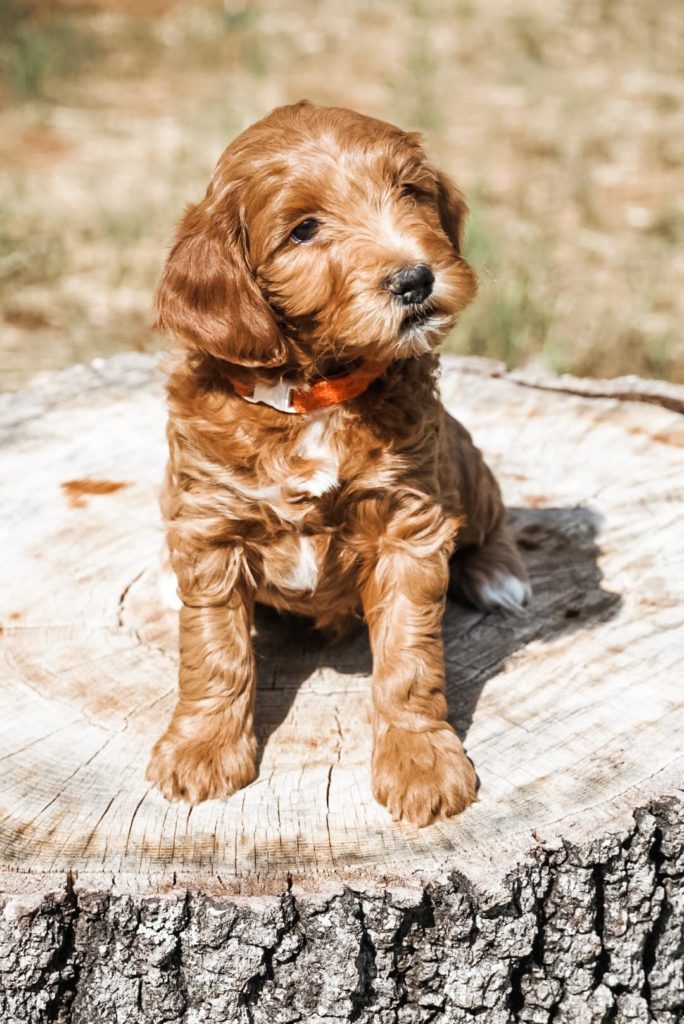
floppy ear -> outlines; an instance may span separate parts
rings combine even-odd
[[[181,223],[155,294],[156,327],[168,330],[216,357],[247,366],[276,365],[285,361],[284,342],[273,314],[250,270],[238,218],[228,213],[215,214],[205,202],[189,207]]]
[[[468,208],[462,195],[452,180],[446,175],[441,172],[437,171],[436,176],[438,191],[438,210],[442,228],[452,244],[457,254],[461,256],[461,249],[465,224],[468,213]]]

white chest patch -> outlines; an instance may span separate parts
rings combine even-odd
[[[311,539],[307,536],[300,535],[298,556],[296,560],[291,566],[287,574],[282,581],[283,586],[291,590],[299,592],[311,592],[315,589],[318,579],[318,560],[315,546]]]
[[[326,435],[329,425],[327,413],[312,419],[303,433],[298,444],[297,452],[302,458],[317,462],[316,470],[310,476],[297,476],[290,481],[291,488],[298,493],[309,494],[317,498],[338,486],[338,459]]]

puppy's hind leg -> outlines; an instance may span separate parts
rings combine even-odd
[[[449,597],[485,611],[490,611],[498,608],[509,612],[520,613],[531,596],[531,589],[526,570],[514,540],[505,523],[501,523],[481,544],[465,546],[456,550],[450,561]]]
[[[465,513],[465,520],[457,534],[455,551],[450,560],[448,593],[450,597],[486,611],[498,608],[519,613],[531,595],[528,576],[514,540],[506,524],[506,515],[499,486],[467,430],[444,410],[441,434],[440,466],[446,503],[457,513]]]

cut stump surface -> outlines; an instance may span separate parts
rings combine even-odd
[[[442,383],[445,404],[470,429],[498,476],[534,590],[525,616],[487,615],[449,604],[444,625],[450,717],[480,775],[479,801],[463,815],[423,830],[392,822],[370,791],[369,654],[366,634],[326,647],[304,623],[263,612],[257,623],[259,772],[256,782],[230,799],[194,807],[167,803],[143,778],[149,752],[173,708],[177,666],[177,615],[164,608],[158,587],[162,534],[156,500],[165,461],[163,381],[150,358],[127,356],[63,372],[0,401],[4,586],[0,595],[0,879],[9,945],[0,949],[10,967],[0,998],[5,1020],[372,1021],[388,1022],[484,1020],[681,1020],[684,1013],[682,894],[681,737],[684,731],[684,388],[635,381],[593,382],[508,375],[493,363],[444,357]],[[220,1008],[196,990],[206,963],[189,980],[174,954],[137,974],[134,987],[112,988],[116,957],[96,952],[124,933],[139,943],[146,906],[160,935],[188,954],[193,941],[215,952],[241,922],[251,940]],[[18,933],[35,945],[40,984],[10,960]],[[122,920],[123,906],[135,909],[135,924]],[[566,940],[556,933],[566,914]]]

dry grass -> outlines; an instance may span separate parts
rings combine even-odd
[[[0,0],[0,299],[4,319],[0,340],[4,388],[18,386],[36,371],[128,348],[150,348],[158,343],[149,330],[150,294],[176,219],[186,201],[199,197],[218,154],[234,134],[276,104],[302,98],[347,105],[425,132],[431,153],[460,181],[474,208],[467,249],[481,276],[481,294],[447,345],[454,350],[494,355],[512,365],[537,360],[549,368],[599,376],[630,372],[684,380],[684,191],[684,8],[679,0],[544,2],[540,0],[319,0],[275,0],[145,4],[128,0],[52,4]]]

